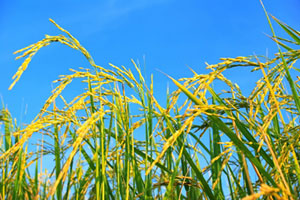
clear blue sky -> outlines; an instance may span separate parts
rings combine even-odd
[[[110,62],[116,65],[123,65],[133,68],[129,59],[139,60],[142,64],[145,56],[146,74],[154,74],[155,89],[164,102],[168,79],[155,69],[159,69],[176,78],[192,76],[188,66],[200,73],[206,73],[204,62],[217,63],[219,57],[231,57],[253,55],[265,55],[268,49],[270,57],[276,50],[276,45],[265,34],[270,34],[270,30],[262,8],[258,0],[231,0],[221,1],[189,0],[185,1],[173,0],[131,0],[123,1],[119,0],[93,1],[60,1],[56,0],[48,1],[18,1],[0,0],[0,93],[5,103],[15,117],[25,122],[29,122],[37,113],[51,92],[51,82],[61,74],[69,74],[69,68],[87,67],[88,63],[82,55],[74,50],[60,44],[54,44],[42,49],[33,59],[27,70],[11,92],[7,90],[11,82],[11,78],[23,60],[15,61],[13,52],[44,38],[44,34],[55,35],[61,33],[47,19],[53,18],[59,25],[71,32],[92,55],[97,64],[106,67]],[[293,27],[299,30],[300,10],[300,0],[264,0],[265,7],[270,13]],[[252,81],[249,70],[232,71],[229,77],[236,81],[244,88],[251,87],[248,83]],[[283,32],[277,27],[276,31],[279,35]],[[25,114],[25,107],[28,108],[29,113]]]

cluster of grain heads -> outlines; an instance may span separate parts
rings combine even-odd
[[[176,80],[170,77],[178,89],[166,94],[167,100],[166,106],[161,105],[156,97],[152,80],[145,80],[138,65],[132,60],[135,71],[110,64],[110,69],[96,65],[87,50],[67,31],[51,20],[65,35],[53,36],[46,35],[46,38],[15,53],[24,53],[17,58],[25,57],[25,61],[17,71],[10,89],[17,82],[32,58],[40,49],[54,42],[59,42],[81,52],[88,59],[91,69],[71,70],[71,75],[64,75],[54,82],[58,84],[34,120],[23,128],[17,128],[8,111],[3,109],[0,116],[1,130],[1,147],[0,162],[1,166],[0,199],[55,199],[59,200],[76,199],[239,199],[255,199],[259,198],[276,199],[296,199],[300,198],[299,134],[298,119],[299,111],[298,84],[291,75],[290,70],[300,71],[296,65],[300,51],[285,44],[300,45],[300,33],[274,18],[277,23],[291,36],[292,40],[282,39],[273,35],[273,39],[281,46],[287,50],[264,62],[257,57],[222,58],[220,63],[206,66],[212,71],[206,75],[194,73],[193,77]],[[223,72],[238,67],[250,67],[262,73],[262,78],[258,80],[250,95],[245,97],[238,85],[224,76]],[[68,102],[63,96],[65,88],[77,78],[87,85],[85,91]],[[40,140],[35,151],[28,151],[28,142],[34,134]],[[50,169],[45,169],[45,161],[53,158],[54,167]],[[222,90],[216,90],[213,85],[222,83]]]
[[[19,135],[14,135],[19,129],[8,110],[3,108],[0,113],[0,119],[1,137],[0,141],[1,147],[1,155],[3,155],[11,150],[13,146],[19,146],[15,151],[11,151],[6,159],[1,159],[0,166],[1,177],[0,182],[0,186],[1,190],[0,199],[22,199],[37,196],[39,188],[42,189],[44,186],[38,187],[39,182],[37,173],[31,176],[27,169],[31,165],[35,163],[37,168],[37,163],[32,159],[33,155],[32,153],[28,151],[28,144],[18,145],[21,139]]]
[[[222,59],[224,62],[209,67],[214,70],[206,79],[201,74],[201,79],[194,77],[189,79],[185,79],[183,84],[173,79],[173,81],[179,88],[195,105],[203,107],[208,105],[203,96],[208,92],[207,97],[211,96],[211,102],[209,106],[216,105],[226,107],[220,117],[216,108],[209,110],[209,113],[205,113],[207,117],[208,123],[212,130],[211,154],[218,152],[216,156],[212,156],[211,163],[211,170],[213,183],[212,187],[217,195],[222,187],[222,185],[217,186],[221,178],[220,174],[225,173],[228,179],[228,172],[232,173],[231,188],[235,192],[231,194],[232,199],[249,195],[246,199],[255,199],[263,195],[278,199],[299,199],[299,155],[299,137],[297,121],[299,114],[298,104],[299,98],[297,81],[293,81],[290,71],[293,70],[299,71],[295,64],[299,57],[300,51],[297,49],[292,50],[287,48],[288,52],[282,53],[279,47],[279,53],[275,59],[262,63],[256,56],[250,62],[249,58]],[[245,98],[236,86],[219,74],[224,70],[239,66],[256,66],[254,70],[260,69],[263,75],[249,97]],[[228,98],[225,93],[216,93],[211,85],[214,78],[221,80],[227,85],[232,97]],[[224,142],[226,137],[219,138],[221,132],[229,138],[230,146],[234,147],[223,159],[219,151],[220,145],[214,146],[216,139],[217,143]],[[296,45],[300,45],[300,33],[274,18],[295,41],[283,40]],[[230,161],[240,163],[235,169],[237,173],[234,176]],[[191,111],[195,113],[199,110],[196,106]],[[244,99],[246,99],[246,104],[238,104]],[[218,166],[216,163],[216,158],[222,162]],[[225,146],[220,146],[224,153],[226,150]],[[226,118],[226,120],[221,120],[221,117]],[[279,38],[274,35],[275,40]],[[222,170],[222,172],[217,171],[216,169]],[[194,118],[194,114],[190,118]]]

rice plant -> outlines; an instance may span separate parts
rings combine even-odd
[[[290,39],[275,36],[274,29],[272,38],[278,45],[278,53],[272,58],[253,56],[230,58],[221,58],[219,63],[206,66],[212,71],[207,74],[199,74],[193,71],[194,76],[176,80],[168,76],[179,89],[166,92],[167,102],[162,107],[153,88],[153,80],[147,85],[139,66],[132,60],[135,71],[111,64],[107,67],[98,66],[89,53],[76,38],[52,20],[50,20],[64,35],[51,36],[47,35],[41,40],[14,53],[25,59],[13,78],[14,80],[9,89],[15,85],[35,54],[42,48],[57,42],[79,51],[83,54],[90,64],[88,68],[71,69],[71,74],[61,76],[55,82],[56,86],[33,121],[21,129],[4,106],[1,112],[0,199],[55,199],[59,200],[80,199],[209,199],[300,199],[300,151],[298,119],[300,108],[298,77],[293,75],[300,71],[296,63],[300,56],[300,33],[274,17],[273,20],[285,30]],[[254,74],[258,71],[262,74],[249,96],[245,96],[239,86],[224,75],[224,71],[243,67],[251,68]],[[64,89],[77,78],[85,84],[84,92],[68,102],[64,97]],[[29,141],[34,135],[39,138],[34,149],[29,151]],[[49,169],[44,166],[47,159],[54,159],[54,167]],[[213,86],[222,85],[221,89]]]

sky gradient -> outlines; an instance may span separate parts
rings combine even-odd
[[[192,76],[189,67],[199,73],[207,73],[204,62],[211,64],[217,63],[220,57],[232,57],[252,55],[267,55],[272,56],[277,50],[274,42],[265,35],[272,35],[259,0],[247,0],[207,1],[191,0],[187,1],[165,0],[137,0],[119,1],[115,0],[97,1],[62,1],[54,0],[49,2],[43,1],[0,1],[0,95],[3,99],[5,105],[19,121],[30,122],[40,109],[50,94],[53,80],[57,79],[60,74],[70,74],[69,68],[88,67],[88,63],[80,53],[61,44],[52,44],[44,48],[34,56],[28,68],[12,90],[8,92],[8,87],[12,82],[11,78],[24,59],[15,61],[12,53],[17,50],[43,39],[45,34],[56,35],[62,33],[47,19],[51,18],[77,38],[93,57],[96,63],[103,67],[108,67],[108,62],[118,66],[123,65],[129,68],[134,68],[129,59],[139,60],[147,76],[154,74],[154,88],[158,97],[164,102],[168,82],[174,88],[168,78],[155,69],[159,69],[175,78]],[[264,4],[268,12],[299,31],[300,0],[265,0]],[[259,74],[250,74],[250,69],[242,70],[233,70],[225,75],[240,85],[245,91],[254,85],[248,85],[252,78],[259,77]],[[72,90],[67,91],[66,95],[72,96],[77,83],[74,83]],[[274,26],[277,35],[284,35],[278,26]]]

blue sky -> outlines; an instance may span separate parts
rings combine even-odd
[[[82,55],[74,50],[60,44],[54,44],[44,48],[33,58],[32,62],[12,91],[7,90],[12,81],[11,78],[23,60],[14,60],[13,52],[42,39],[45,34],[53,35],[60,34],[56,27],[47,20],[51,18],[74,35],[91,54],[97,64],[107,68],[109,61],[117,66],[124,65],[132,69],[131,58],[146,64],[146,75],[154,74],[154,88],[161,100],[165,100],[166,89],[169,79],[155,69],[159,69],[176,78],[193,76],[188,67],[199,73],[206,73],[204,61],[212,64],[217,63],[219,57],[232,57],[252,55],[273,55],[276,51],[276,45],[264,34],[271,34],[269,27],[259,0],[245,0],[210,1],[190,0],[185,1],[171,0],[134,0],[120,1],[116,0],[96,1],[60,1],[56,0],[48,1],[17,1],[0,0],[0,92],[5,104],[16,118],[24,122],[30,122],[40,109],[51,92],[51,82],[61,74],[69,74],[69,68],[88,67],[88,63]],[[295,28],[299,30],[300,0],[265,0],[264,4],[268,12]],[[225,75],[240,84],[242,89],[246,90],[252,87],[255,80],[260,74],[250,74],[250,69],[245,70],[233,70]],[[282,35],[282,31],[276,26],[277,35]],[[66,95],[73,95],[71,91]]]

